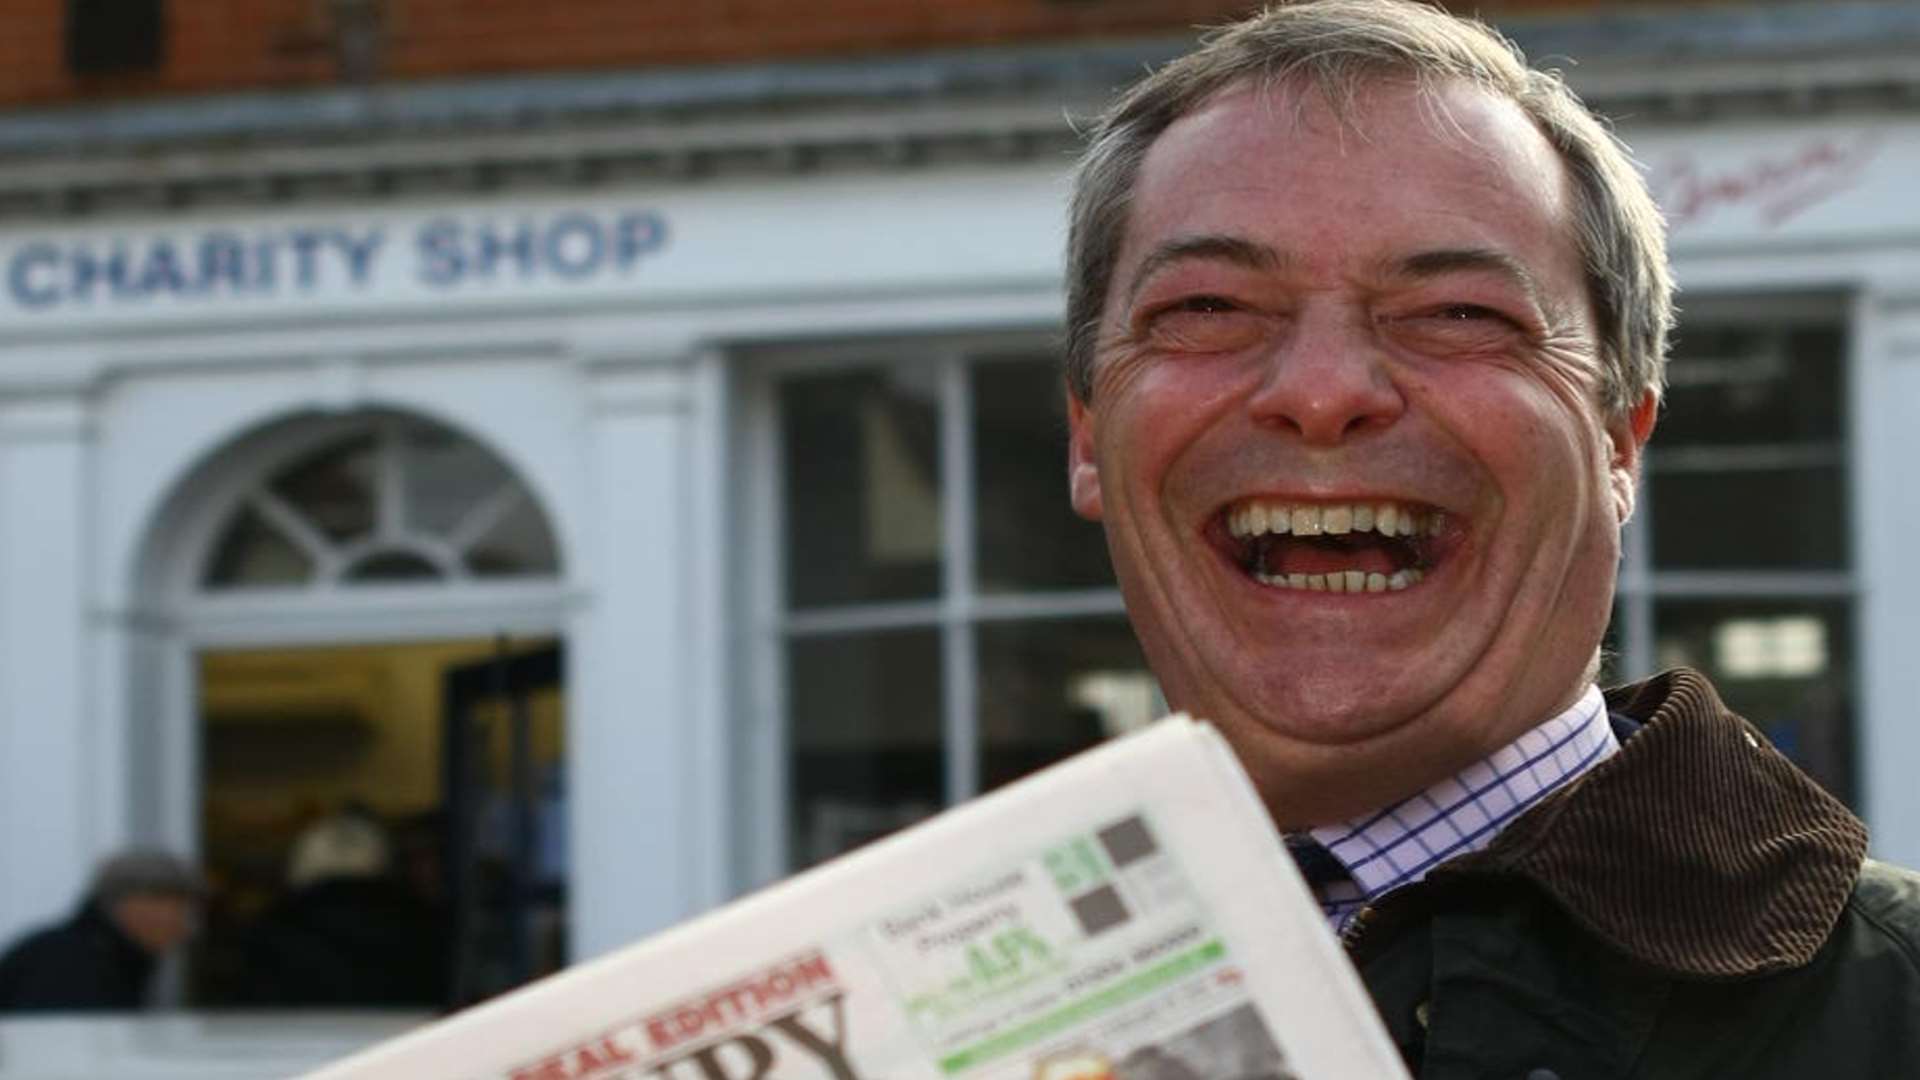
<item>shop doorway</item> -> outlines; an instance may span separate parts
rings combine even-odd
[[[569,605],[556,530],[531,485],[487,443],[432,418],[388,409],[286,417],[235,440],[194,468],[154,524],[145,583],[161,616],[133,640],[135,804],[160,843],[197,854],[213,885],[205,923],[179,987],[183,1005],[443,1009],[494,993],[560,965],[566,951],[565,702],[558,648]],[[382,954],[378,978],[348,962],[355,950]],[[522,679],[529,655],[550,658],[538,684]]]
[[[472,638],[404,644],[200,652],[200,837],[211,894],[188,975],[188,999],[201,1007],[397,1007],[442,1010],[498,993],[563,965],[566,952],[566,823],[564,691],[556,642]]]
[[[201,856],[212,886],[205,927],[189,969],[189,999],[201,1007],[449,1008],[495,994],[562,965],[566,948],[565,704],[559,646],[553,641],[476,638],[392,644],[208,650],[199,654]]]

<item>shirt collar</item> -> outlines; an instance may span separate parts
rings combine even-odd
[[[1345,868],[1352,881],[1334,883],[1319,890],[1322,907],[1337,931],[1361,908],[1391,890],[1422,880],[1432,868],[1449,859],[1487,848],[1502,828],[1546,796],[1618,751],[1619,743],[1608,720],[1604,697],[1591,684],[1573,705],[1480,760],[1416,794],[1380,810],[1342,823],[1311,828],[1310,833]]]

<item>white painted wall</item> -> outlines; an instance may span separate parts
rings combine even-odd
[[[1863,292],[1856,305],[1856,384],[1853,399],[1856,471],[1854,477],[1859,575],[1865,584],[1858,617],[1861,681],[1859,746],[1866,818],[1872,830],[1872,851],[1877,857],[1909,867],[1920,867],[1920,676],[1920,559],[1914,557],[1913,540],[1920,535],[1920,332],[1920,273],[1900,281],[1883,282]]]
[[[90,450],[86,409],[77,396],[59,394],[0,402],[0,601],[0,781],[0,929],[64,915],[75,902],[75,885],[88,872],[94,785],[121,782],[117,774],[102,778],[94,772],[95,720],[86,707],[85,640],[87,569],[83,559]]]
[[[593,722],[579,726],[570,745],[574,865],[583,869],[573,913],[577,955],[595,955],[677,920],[694,909],[690,868],[699,777],[692,768],[693,729],[707,719],[691,713],[692,687],[684,676],[697,644],[687,636],[693,594],[685,587],[690,503],[689,397],[684,366],[664,361],[592,373],[587,475],[596,492],[590,549],[597,588],[591,608],[580,621],[582,648],[575,653],[573,701]]]

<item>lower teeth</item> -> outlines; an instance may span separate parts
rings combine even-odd
[[[1259,583],[1273,587],[1334,592],[1368,592],[1373,593],[1401,590],[1422,580],[1425,574],[1420,570],[1409,568],[1387,575],[1376,572],[1347,571],[1324,574],[1272,574],[1256,571],[1253,575]]]

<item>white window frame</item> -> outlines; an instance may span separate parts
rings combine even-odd
[[[367,557],[385,553],[411,554],[435,568],[437,579],[410,582],[400,588],[436,587],[478,579],[467,567],[467,555],[517,508],[533,498],[526,484],[502,459],[475,441],[499,468],[500,479],[493,489],[474,503],[445,535],[413,527],[408,500],[416,494],[405,481],[404,436],[409,428],[444,428],[423,418],[384,410],[357,417],[357,422],[315,444],[309,453],[324,451],[369,433],[375,439],[374,526],[371,534],[345,541],[333,541],[306,512],[276,492],[272,486],[300,457],[289,456],[258,472],[216,526],[213,543],[217,544],[241,513],[250,509],[264,519],[309,560],[313,568],[305,586],[283,586],[283,590],[324,591],[367,588],[347,577]],[[208,583],[203,560],[201,577],[192,584],[197,595],[223,596],[262,591],[273,587]],[[553,570],[501,576],[490,576],[490,580],[549,581],[560,577],[557,549]],[[452,432],[456,437],[474,442],[462,433]],[[552,522],[545,522],[550,538]]]
[[[1861,519],[1858,497],[1858,442],[1851,413],[1858,373],[1853,297],[1843,291],[1813,290],[1757,297],[1751,294],[1686,295],[1679,333],[1683,337],[1687,322],[1781,328],[1812,326],[1839,328],[1844,345],[1834,358],[1840,385],[1840,447],[1770,454],[1768,449],[1680,451],[1693,457],[1716,456],[1721,467],[1768,464],[1836,464],[1845,485],[1847,566],[1831,570],[1666,570],[1654,564],[1651,538],[1656,528],[1649,485],[1657,482],[1658,470],[1644,457],[1635,511],[1622,536],[1622,559],[1615,595],[1620,678],[1633,682],[1658,672],[1656,608],[1661,601],[1680,599],[1842,600],[1850,604],[1850,629],[1854,636],[1850,690],[1856,708],[1850,718],[1855,758],[1853,765],[1856,798],[1863,794],[1865,775],[1858,757],[1869,728],[1864,697],[1863,603],[1859,552]],[[1661,432],[1657,424],[1647,450],[1656,460],[1661,454]]]
[[[1038,328],[1021,333],[940,335],[760,349],[740,357],[739,410],[740,535],[744,540],[741,586],[748,647],[741,652],[737,684],[747,688],[740,705],[743,793],[737,869],[748,886],[775,880],[789,872],[790,796],[786,643],[794,638],[913,628],[937,630],[941,636],[942,672],[943,797],[950,806],[980,792],[977,627],[986,622],[1125,615],[1118,587],[981,594],[977,590],[970,362],[1029,351],[1040,357],[1057,352],[1055,329]],[[780,456],[784,442],[777,397],[780,382],[795,375],[897,365],[904,360],[932,367],[940,422],[940,489],[943,563],[939,596],[921,600],[850,604],[794,613],[787,611],[783,539],[787,507]],[[1062,500],[1066,500],[1064,447],[1059,467]]]

